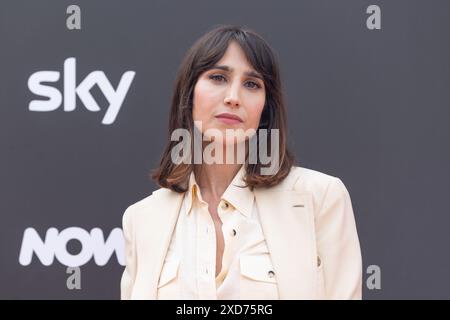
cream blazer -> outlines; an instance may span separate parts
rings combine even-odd
[[[277,278],[280,299],[362,299],[362,258],[350,196],[343,182],[337,177],[302,167],[293,167],[289,175],[279,185],[269,188],[255,188],[254,192],[261,224]],[[158,281],[182,203],[183,195],[165,188],[160,188],[147,197],[129,206],[123,216],[123,230],[125,241],[126,266],[121,279],[121,299],[156,299]]]

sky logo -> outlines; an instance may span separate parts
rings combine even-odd
[[[102,120],[102,124],[107,125],[114,123],[135,75],[135,71],[126,71],[122,76],[116,89],[111,84],[103,71],[96,70],[89,73],[77,86],[76,81],[76,60],[73,56],[64,60],[64,69],[63,73],[64,87],[63,95],[57,88],[43,82],[51,83],[57,82],[60,78],[60,71],[38,71],[31,75],[28,80],[28,88],[34,94],[49,98],[46,100],[32,100],[29,104],[29,111],[44,112],[53,111],[59,108],[63,102],[64,111],[69,112],[75,110],[77,95],[87,110],[94,112],[101,111],[100,107],[92,96],[90,91],[96,84],[105,97],[109,104]]]

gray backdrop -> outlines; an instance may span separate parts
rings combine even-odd
[[[301,165],[339,177],[343,180],[351,195],[363,253],[364,281],[371,275],[365,270],[373,264],[381,269],[381,289],[364,288],[364,299],[449,298],[450,260],[447,250],[450,241],[448,200],[450,192],[449,112],[450,94],[450,1],[369,1],[355,0],[261,1],[172,1],[3,1],[0,5],[0,210],[1,215],[0,252],[0,298],[118,299],[122,266],[119,262],[121,234],[113,231],[121,227],[121,217],[127,206],[150,194],[156,187],[146,175],[157,163],[164,144],[173,79],[182,57],[191,44],[214,25],[229,23],[248,26],[264,36],[279,55],[288,105],[290,142]],[[30,101],[48,99],[32,92],[28,83],[31,76],[59,77],[59,81],[42,83],[56,98],[64,92],[64,60],[76,58],[76,84],[95,71],[102,71],[115,90],[125,71],[136,72],[114,122],[102,124],[109,103],[97,84],[90,91],[101,110],[97,111],[77,97],[75,111],[65,111],[63,105],[53,111],[41,112],[29,110]],[[80,255],[83,249],[89,260],[81,266],[81,289],[67,289],[67,257]],[[81,30],[68,30],[66,8],[75,3],[81,10]],[[366,10],[372,4],[381,8],[381,29],[368,29],[366,22],[370,15]],[[109,245],[113,254],[101,266],[89,252],[102,252]],[[90,233],[95,228],[112,241],[104,243]],[[54,254],[60,257],[44,265]],[[18,261],[22,252],[25,263]]]

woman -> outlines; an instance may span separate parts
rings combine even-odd
[[[219,26],[201,37],[186,54],[176,78],[169,124],[169,138],[160,165],[152,176],[162,188],[126,209],[123,218],[123,228],[125,240],[126,265],[121,282],[121,299],[360,299],[362,288],[362,268],[360,247],[349,193],[340,179],[317,171],[293,165],[294,161],[286,142],[286,115],[278,66],[271,48],[260,36],[249,30],[234,26]],[[199,135],[201,144],[186,143],[181,146],[188,147],[181,152],[173,133],[180,128],[191,134],[188,143]],[[249,156],[266,149],[271,156],[269,166],[276,164],[275,170],[269,171],[260,154],[255,158]],[[237,154],[231,151],[230,147],[244,147],[244,161],[239,161]],[[250,131],[255,134],[226,136],[230,132]],[[255,152],[253,141],[260,143]],[[196,153],[200,149],[200,162]]]

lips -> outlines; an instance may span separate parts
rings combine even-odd
[[[217,115],[216,118],[227,121],[228,122],[238,123],[239,122],[243,122],[243,120],[238,116],[233,114],[227,113],[224,113]]]

